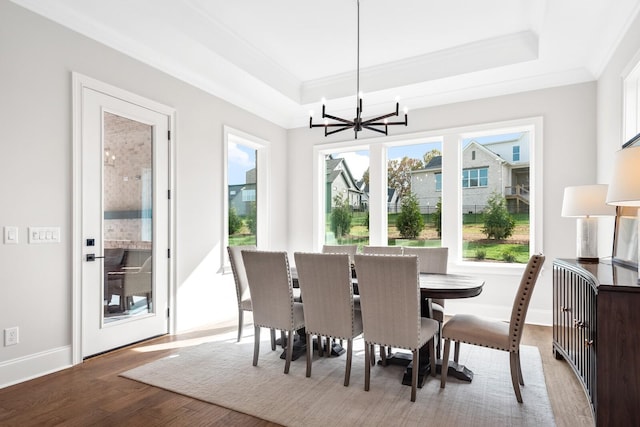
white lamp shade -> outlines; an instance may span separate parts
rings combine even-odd
[[[613,174],[606,199],[607,204],[622,206],[640,206],[640,146],[622,149],[615,153]]]
[[[604,184],[594,184],[596,185],[573,186],[565,188],[563,201],[562,212],[562,217],[581,217],[604,216],[614,216],[616,213],[615,207],[607,204],[606,200],[608,185]]]

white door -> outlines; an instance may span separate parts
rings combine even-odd
[[[82,358],[168,332],[169,180],[169,116],[144,106],[142,102],[129,102],[83,86],[81,107],[82,219],[82,271],[81,276],[82,310]]]

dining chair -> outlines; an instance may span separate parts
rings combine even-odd
[[[304,300],[304,313],[307,345],[306,352],[307,369],[306,376],[310,378],[312,367],[312,336],[317,335],[319,350],[321,349],[321,337],[327,337],[327,344],[332,339],[347,340],[347,356],[344,381],[344,387],[349,385],[352,360],[353,339],[363,333],[361,312],[354,307],[350,260],[348,254],[325,254],[296,252],[294,256],[298,274],[298,281]],[[331,349],[328,344],[327,355],[331,356]]]
[[[371,345],[377,344],[382,348],[388,346],[410,350],[412,354],[412,378],[411,401],[415,401],[419,366],[419,349],[429,342],[429,356],[431,363],[431,373],[435,377],[435,343],[434,338],[438,330],[438,323],[432,319],[421,317],[420,310],[420,287],[418,265],[418,258],[414,256],[380,255],[363,255],[355,255],[355,262],[360,290],[363,325],[363,335],[365,343],[365,390],[369,391],[370,381],[370,369]]]
[[[353,263],[353,258],[357,252],[357,245],[323,245],[322,250],[322,254],[348,254],[350,262]]]
[[[244,311],[252,311],[252,305],[250,292],[242,254],[242,250],[255,250],[258,248],[254,245],[244,245],[240,246],[227,246],[230,262],[235,284],[238,307],[238,330],[237,343],[241,340],[244,321]],[[271,347],[273,351],[276,347],[275,338],[275,329],[271,329]]]
[[[414,255],[418,256],[420,273],[447,274],[448,256],[448,247],[405,247],[403,249],[403,255]],[[434,299],[431,299],[431,318],[439,322],[438,338],[436,348],[437,358],[441,357],[442,326],[444,321],[444,311],[445,299]]]
[[[257,366],[260,346],[260,327],[270,328],[287,332],[286,343],[286,352],[284,373],[288,373],[293,354],[294,338],[295,331],[304,327],[304,319],[303,304],[294,300],[292,281],[289,266],[287,252],[258,251],[243,250],[242,254],[251,295],[254,324],[254,349],[253,366]]]
[[[362,254],[376,254],[383,255],[381,254],[399,255],[403,254],[401,246],[374,246],[368,245],[363,247]]]
[[[519,385],[524,385],[521,367],[519,348],[529,304],[534,288],[545,260],[545,255],[534,255],[530,258],[524,271],[513,303],[510,321],[505,322],[482,318],[477,316],[465,314],[456,314],[444,324],[442,333],[445,340],[441,379],[441,388],[445,388],[447,376],[451,340],[456,342],[456,363],[459,353],[459,343],[466,343],[510,352],[510,369],[513,388],[518,402],[523,402]]]

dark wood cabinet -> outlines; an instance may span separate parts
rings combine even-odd
[[[591,404],[596,426],[640,425],[640,289],[637,270],[603,261],[599,263],[580,263],[575,260],[558,259],[553,262],[553,349],[555,356],[568,362],[582,384]]]

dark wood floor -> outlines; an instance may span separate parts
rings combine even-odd
[[[166,336],[115,351],[87,360],[81,365],[0,390],[0,426],[51,426],[55,425],[74,426],[167,426],[272,426],[277,425],[260,419],[120,377],[119,373],[175,352],[181,341],[190,340],[201,340],[213,334],[229,331],[229,328],[210,328],[172,336]],[[539,346],[541,352],[549,394],[558,426],[593,426],[593,420],[584,392],[567,364],[554,359],[551,352],[551,328],[527,325],[522,344]]]

